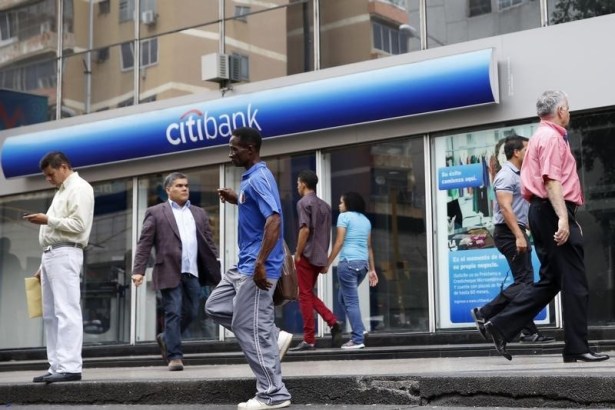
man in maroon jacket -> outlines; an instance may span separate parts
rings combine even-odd
[[[166,177],[164,184],[168,197],[167,201],[147,209],[135,257],[132,279],[136,287],[143,283],[146,266],[153,246],[156,254],[152,281],[154,289],[160,290],[165,314],[164,332],[156,336],[164,358],[168,363],[169,370],[174,371],[183,370],[181,343],[181,335],[198,314],[200,291],[201,285],[217,285],[221,278],[217,247],[214,242],[207,213],[200,207],[192,206],[189,200],[189,189],[187,176],[178,172],[173,172]]]

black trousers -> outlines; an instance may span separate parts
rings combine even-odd
[[[503,310],[510,302],[514,297],[526,287],[532,285],[534,281],[534,273],[531,260],[531,250],[522,254],[517,254],[516,242],[516,238],[514,234],[507,225],[503,224],[494,226],[494,233],[493,237],[496,248],[505,256],[513,278],[513,283],[504,289],[492,300],[480,308],[482,314],[487,321]],[[538,330],[532,319],[522,328],[522,333],[529,335],[536,334]],[[529,238],[525,232],[525,228],[522,228],[524,237],[529,245]]]
[[[504,310],[490,320],[508,341],[515,337],[521,329],[561,291],[565,341],[564,354],[580,354],[589,352],[587,322],[588,286],[584,263],[583,238],[575,217],[575,205],[567,203],[570,234],[568,241],[559,247],[552,238],[557,229],[558,218],[548,200],[533,199],[529,211],[529,221],[538,258],[541,264],[539,281],[519,292]]]

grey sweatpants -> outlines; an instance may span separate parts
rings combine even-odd
[[[290,400],[291,396],[283,383],[277,342],[279,331],[274,322],[273,292],[277,281],[268,279],[274,285],[267,291],[263,291],[256,286],[251,276],[243,275],[234,268],[227,271],[218,285],[207,299],[205,310],[207,314],[211,316],[216,323],[232,331],[237,339],[249,365],[255,375],[257,392],[255,397],[260,401],[269,404]]]

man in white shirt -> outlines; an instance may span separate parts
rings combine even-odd
[[[92,226],[94,209],[94,195],[92,187],[74,171],[67,156],[61,152],[50,152],[42,158],[39,165],[47,181],[58,189],[46,214],[40,213],[27,214],[22,217],[32,223],[40,225],[39,242],[43,250],[41,266],[35,275],[42,283],[43,319],[47,344],[47,356],[50,367],[45,375],[34,377],[33,382],[81,381],[82,363],[83,322],[80,300],[80,274],[83,263],[83,249],[87,246]]]

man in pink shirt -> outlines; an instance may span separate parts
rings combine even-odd
[[[485,330],[493,340],[497,351],[508,360],[513,359],[506,349],[506,343],[514,338],[525,325],[530,320],[548,304],[561,290],[565,345],[563,352],[563,362],[585,361],[590,362],[607,360],[610,356],[593,352],[589,349],[587,319],[588,285],[585,271],[582,230],[575,218],[576,208],[583,204],[583,196],[576,168],[576,162],[569,145],[566,128],[570,121],[569,105],[566,94],[561,91],[545,91],[539,98],[536,104],[541,123],[529,142],[521,170],[522,194],[530,203],[528,218],[537,254],[541,264],[539,281],[521,291],[504,310],[485,323]]]

